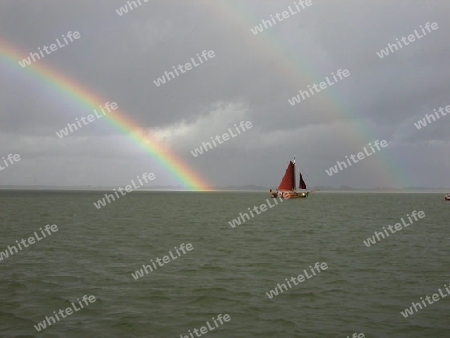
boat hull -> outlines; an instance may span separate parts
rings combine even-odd
[[[304,198],[308,197],[309,193],[309,191],[305,192],[281,192],[273,193],[271,194],[271,198],[280,198],[289,199]]]
[[[448,196],[444,197],[445,201],[450,201],[450,197],[446,197]]]

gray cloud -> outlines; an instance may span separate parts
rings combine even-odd
[[[375,187],[380,186],[448,186],[450,116],[446,116],[417,131],[413,124],[436,108],[450,104],[447,92],[450,82],[448,4],[436,1],[314,1],[312,6],[257,35],[249,30],[277,12],[285,11],[292,1],[239,1],[216,2],[150,1],[122,16],[115,11],[127,1],[41,1],[7,0],[0,3],[0,40],[7,41],[23,52],[23,57],[70,31],[80,31],[81,38],[37,61],[65,75],[105,100],[117,102],[123,114],[152,135],[213,185],[255,184],[276,186],[289,159],[295,154],[309,181],[314,185]],[[0,157],[12,153],[20,153],[23,160],[0,173],[0,184],[119,185],[146,171],[157,172],[155,184],[179,184],[153,157],[102,119],[61,140],[54,134],[68,123],[93,111],[32,76],[30,71],[0,59]],[[389,147],[332,177],[324,172],[328,168],[376,139],[387,139]],[[196,158],[189,151],[242,120],[251,121],[255,127]],[[349,69],[351,76],[292,107],[287,101],[309,85],[320,82],[338,69]],[[437,22],[440,28],[381,60],[376,53],[397,38],[410,34],[427,22]],[[215,57],[159,87],[152,82],[176,65],[185,63],[204,50],[214,50]]]

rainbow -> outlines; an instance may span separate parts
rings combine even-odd
[[[280,77],[293,88],[292,96],[296,95],[296,91],[302,88],[299,84],[302,79],[307,83],[317,83],[330,73],[317,70],[327,68],[326,64],[319,64],[319,60],[311,60],[305,58],[300,48],[294,51],[294,47],[289,47],[288,41],[284,42],[273,33],[284,23],[278,23],[276,27],[272,27],[256,35],[252,34],[250,29],[261,23],[261,19],[267,19],[267,17],[254,16],[252,5],[248,5],[244,2],[234,2],[226,0],[215,0],[208,4],[214,13],[227,24],[231,23],[241,31],[239,38],[245,39],[248,45],[259,54],[272,60],[271,66],[278,72]],[[349,104],[350,98],[346,98],[344,94],[339,92],[339,87],[335,86],[324,91],[321,96],[316,98],[315,104],[322,115],[329,118],[350,121],[353,127],[353,132],[343,135],[353,144],[363,146],[378,138],[362,120],[358,113],[351,108]],[[400,186],[407,186],[410,181],[406,176],[408,170],[401,170],[398,166],[398,160],[393,155],[389,156],[388,152],[384,151],[377,155],[380,159],[372,165],[372,175],[379,178],[386,184],[393,187]],[[286,20],[301,20],[302,15],[313,15],[314,6]],[[279,2],[279,12],[286,10],[289,4],[293,4],[293,1],[289,3],[285,2]],[[292,113],[297,114],[298,108]],[[302,115],[298,114],[300,120]]]
[[[125,113],[118,109],[104,116],[109,124],[122,133],[128,136],[132,142],[149,154],[166,170],[185,187],[194,191],[209,191],[213,190],[208,183],[201,178],[198,174],[193,171],[172,152],[165,148],[150,135],[146,134],[137,124],[127,117]],[[45,65],[43,60],[39,60],[24,68],[17,63],[27,56],[25,53],[21,52],[8,42],[0,39],[0,60],[6,63],[13,68],[18,68],[18,71],[25,72],[41,83],[49,87],[56,93],[73,101],[85,109],[91,112],[98,107],[108,101],[103,99],[88,88],[69,78],[60,72]]]

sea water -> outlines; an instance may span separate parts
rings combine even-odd
[[[443,200],[442,194],[316,193],[305,199],[286,200],[234,228],[228,223],[238,215],[264,203],[269,196],[269,192],[133,192],[99,210],[93,204],[106,192],[26,191],[0,191],[0,252],[11,249],[14,253],[0,260],[0,337],[192,337],[205,335],[217,337],[350,337],[356,332],[369,337],[450,337],[450,297],[441,299],[405,318],[400,312],[449,284],[449,227],[450,203]],[[425,217],[368,247],[363,243],[375,232],[394,224],[414,210],[424,212]],[[28,238],[56,224],[58,231],[16,252],[10,247]],[[144,266],[158,267],[136,279],[132,276]],[[47,327],[39,333],[35,326],[44,321]],[[276,288],[279,294],[271,298],[266,295]],[[67,315],[74,303],[79,310]],[[80,309],[87,299],[96,300]],[[189,243],[192,249],[182,251]]]

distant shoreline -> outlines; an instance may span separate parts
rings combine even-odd
[[[329,188],[323,189],[309,189],[312,190],[318,190],[314,193],[430,193],[443,194],[450,192],[450,188],[417,188],[391,189],[387,188],[379,189],[374,188],[372,189],[360,189],[356,188],[350,189]],[[92,192],[104,192],[113,191],[114,187],[67,187],[45,186],[0,186],[0,191],[65,191],[69,192],[71,191],[75,192],[79,191]],[[205,191],[197,191],[187,190],[181,187],[143,187],[139,191],[135,191],[135,193],[144,192],[207,192]],[[234,188],[214,188],[214,190],[209,192],[249,192],[262,193],[268,192],[271,188],[242,188],[236,187]]]

